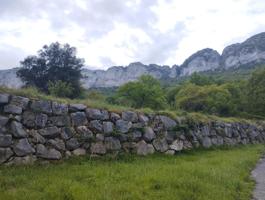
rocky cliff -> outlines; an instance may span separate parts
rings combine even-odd
[[[179,66],[175,65],[171,67],[167,66],[160,66],[155,64],[145,65],[139,62],[132,63],[125,67],[119,66],[110,67],[108,70],[94,70],[84,69],[83,72],[84,78],[82,79],[82,83],[85,88],[98,87],[108,87],[119,86],[129,81],[134,81],[142,75],[147,74],[151,75],[156,78],[161,79],[174,78],[178,79],[179,77],[188,76],[195,72],[199,72],[219,70],[227,70],[233,68],[238,68],[241,66],[245,66],[252,67],[258,64],[265,64],[265,33],[260,33],[248,39],[242,43],[232,44],[224,49],[221,56],[217,51],[208,48],[198,51],[185,60],[183,64]],[[0,85],[4,85],[10,87],[21,87],[22,83],[20,79],[16,77],[16,69],[12,69],[10,70],[4,70],[0,71]]]
[[[144,156],[155,152],[173,155],[177,152],[187,149],[191,149],[199,147],[208,148],[214,146],[261,143],[265,143],[265,125],[261,122],[257,124],[244,123],[240,122],[227,123],[219,121],[210,121],[206,123],[196,122],[183,118],[173,119],[167,116],[141,113],[130,111],[124,111],[120,113],[111,112],[107,110],[90,108],[81,104],[64,104],[56,102],[40,100],[0,93],[0,164],[27,164],[39,160],[58,160],[72,156],[87,155],[103,155],[111,153],[118,154],[122,152],[133,153]]]

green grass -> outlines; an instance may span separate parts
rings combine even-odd
[[[156,155],[145,157],[141,157],[126,155],[114,159],[106,158],[94,159],[92,160],[86,157],[80,158],[75,158],[62,163],[44,165],[0,167],[0,199],[6,200],[13,199],[20,200],[43,199],[82,200],[86,199],[97,200],[157,200],[157,199],[170,200],[249,200],[255,183],[250,178],[250,171],[254,166],[261,154],[265,148],[261,145],[253,145],[228,149],[201,150],[185,152],[175,156]]]

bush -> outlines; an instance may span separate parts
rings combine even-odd
[[[176,96],[176,105],[178,108],[183,109],[187,111],[204,112],[212,114],[223,115],[227,115],[231,114],[233,110],[233,106],[230,101],[231,99],[231,95],[228,90],[221,86],[214,85],[206,86],[200,86],[189,83],[182,87]]]
[[[70,83],[68,83],[64,82],[60,80],[59,81],[53,82],[49,82],[48,85],[48,90],[51,95],[58,97],[68,97],[68,98],[73,96],[74,90],[74,89]]]
[[[140,77],[138,81],[134,82],[131,82],[127,83],[119,88],[114,98],[115,103],[136,108],[143,108],[145,107],[157,110],[165,108],[166,104],[166,101],[164,92],[161,87],[160,82],[151,76],[150,76],[145,75]],[[108,100],[113,102],[113,98]]]

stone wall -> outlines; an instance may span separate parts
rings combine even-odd
[[[207,148],[213,146],[255,143],[263,143],[265,140],[265,126],[242,123],[227,123],[215,121],[207,123],[195,123],[183,118],[174,120],[166,116],[138,113],[130,111],[126,111],[119,113],[110,112],[106,110],[89,108],[81,104],[70,104],[70,105],[41,100],[33,100],[23,97],[6,94],[0,94],[0,163],[14,164],[27,163],[31,163],[37,160],[58,160],[75,155],[103,155],[110,153],[130,152],[140,155],[147,155],[156,152],[171,154],[187,149],[196,148],[201,146]]]

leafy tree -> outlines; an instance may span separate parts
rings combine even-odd
[[[239,114],[243,112],[245,112],[247,103],[246,94],[246,81],[242,80],[242,81],[233,82],[229,82],[222,85],[223,88],[228,90],[231,96],[230,103],[234,110],[232,112],[234,115]]]
[[[215,82],[213,78],[208,76],[201,75],[196,72],[194,73],[190,76],[189,82],[194,84],[197,85],[201,86],[214,84]]]
[[[225,89],[221,86],[214,85],[206,86],[200,86],[189,83],[182,87],[181,89],[176,96],[176,106],[184,110],[188,111],[203,112],[212,114],[223,115],[229,115],[233,109],[230,101],[231,97],[231,95],[227,89]]]
[[[247,92],[248,108],[249,112],[260,115],[265,116],[265,69],[261,69],[263,70],[258,70],[253,73],[251,77],[248,81],[247,86]]]
[[[71,85],[72,84],[64,82],[60,80],[59,81],[53,82],[49,82],[48,85],[48,90],[51,95],[58,97],[69,97],[73,95],[74,89]]]
[[[38,88],[42,91],[48,93],[48,85],[49,81],[54,83],[60,80],[61,81],[71,85],[75,91],[69,97],[75,97],[79,95],[81,91],[80,78],[82,77],[81,73],[81,69],[84,64],[84,60],[76,57],[76,48],[72,47],[68,44],[61,45],[61,44],[57,42],[49,45],[49,46],[45,45],[40,51],[39,49],[37,56],[29,56],[22,61],[21,62],[21,68],[17,72],[17,74],[27,86],[33,86]]]
[[[165,95],[161,87],[160,82],[151,76],[147,75],[145,75],[140,77],[138,81],[134,82],[131,82],[127,83],[119,88],[115,97],[115,102],[116,102],[123,105],[131,106],[135,108],[141,108],[146,107],[158,110],[164,108],[166,104]]]

